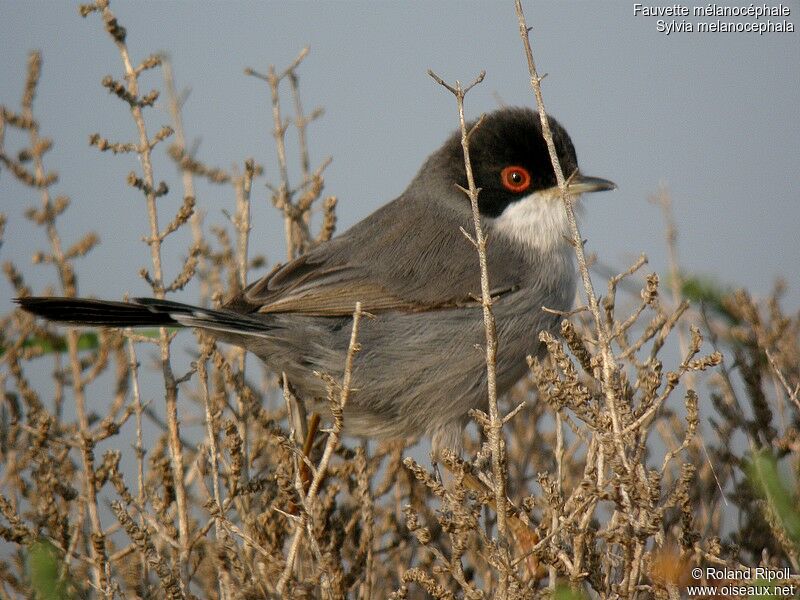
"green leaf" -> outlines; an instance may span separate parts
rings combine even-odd
[[[33,336],[25,339],[22,345],[25,348],[37,348],[44,354],[64,353],[68,351],[66,339],[60,336],[47,338],[39,336]],[[95,350],[99,348],[100,343],[98,334],[94,332],[85,332],[79,335],[78,342],[78,351]],[[157,340],[160,334],[158,329],[154,329],[136,331],[139,335]],[[4,347],[0,346],[0,357],[2,357],[6,350]],[[176,328],[167,328],[170,332],[179,330]]]
[[[558,583],[552,596],[554,600],[587,600],[587,597],[582,593],[573,589],[568,584]]]
[[[712,277],[704,275],[698,275],[683,273],[681,275],[681,290],[683,297],[694,303],[703,304],[710,308],[716,314],[725,318],[731,323],[735,323],[739,320],[726,309],[723,299],[732,293],[732,287],[721,284]]]
[[[27,559],[27,569],[36,600],[67,600],[73,597],[69,591],[68,579],[59,577],[60,573],[65,566],[57,549],[49,542],[45,540],[40,540],[31,544]]]
[[[800,513],[797,509],[797,500],[793,498],[781,479],[778,471],[777,460],[769,451],[764,450],[753,454],[746,466],[746,472],[750,483],[757,495],[767,502],[783,529],[795,545],[800,545]]]

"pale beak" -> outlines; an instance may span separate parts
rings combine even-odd
[[[575,174],[567,183],[568,185],[567,190],[570,195],[577,195],[585,193],[613,190],[617,188],[616,184],[609,180],[596,177],[585,176],[580,174]]]

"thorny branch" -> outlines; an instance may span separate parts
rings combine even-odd
[[[448,84],[432,71],[428,70],[429,75],[438,83],[450,91],[456,97],[461,134],[461,140],[468,185],[468,189],[460,188],[470,198],[475,232],[474,243],[479,257],[482,303],[486,342],[485,357],[486,355],[489,417],[488,435],[492,450],[493,487],[497,510],[497,525],[503,560],[509,563],[506,545],[507,528],[506,519],[506,489],[503,451],[504,443],[502,433],[503,421],[498,406],[496,375],[497,361],[497,340],[495,320],[493,315],[486,249],[486,240],[481,226],[478,202],[479,189],[476,188],[469,155],[469,135],[482,124],[480,120],[468,131],[464,114],[464,96],[475,86],[481,83],[486,75],[482,71],[475,80],[464,89],[458,80],[454,87]],[[501,580],[500,597],[505,598],[508,583],[503,576]]]

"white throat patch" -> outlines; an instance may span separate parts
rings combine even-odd
[[[538,191],[508,205],[502,214],[492,220],[493,229],[523,247],[528,251],[536,254],[549,253],[569,246],[567,241],[570,237],[569,222],[557,189]]]

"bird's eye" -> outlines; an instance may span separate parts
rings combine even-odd
[[[506,189],[514,193],[523,192],[529,188],[531,181],[530,173],[524,167],[518,166],[507,166],[501,172],[501,183]]]

